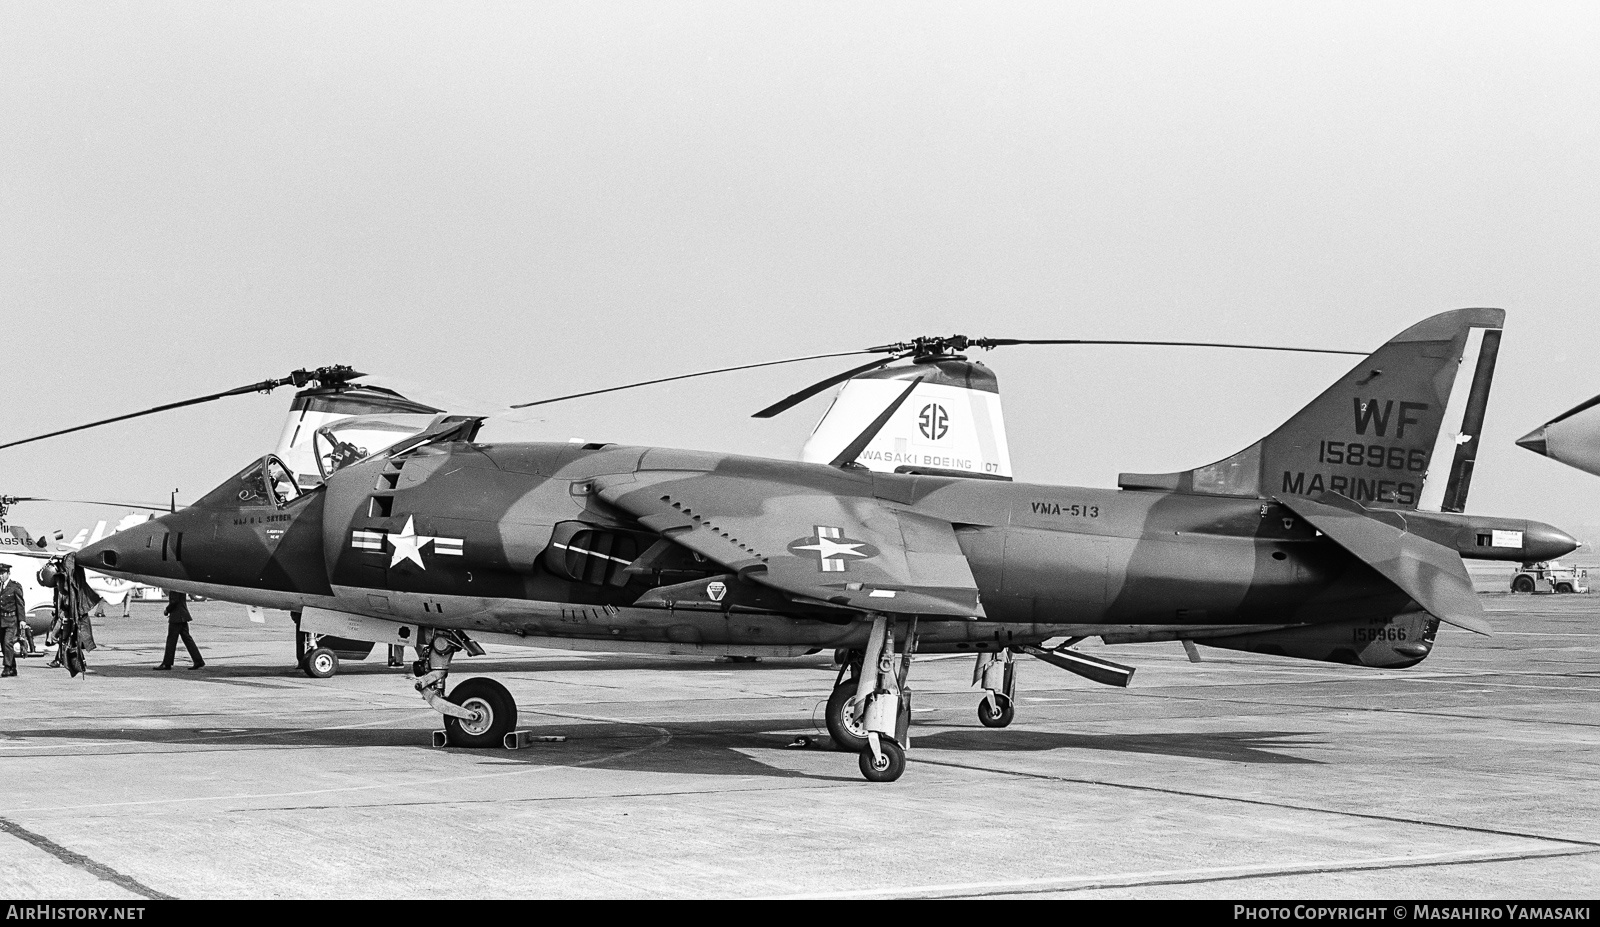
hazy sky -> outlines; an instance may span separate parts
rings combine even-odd
[[[1509,317],[1469,510],[1576,526],[1600,525],[1600,482],[1512,446],[1522,433],[1600,391],[1595,325],[1600,304],[1600,5],[1593,3],[786,3],[7,2],[0,4],[0,316],[6,339],[2,441],[335,362],[395,374],[461,394],[524,400],[690,370],[866,346],[926,334],[1249,341],[1370,350],[1422,317],[1460,306],[1503,306]],[[1262,437],[1350,366],[1348,358],[1122,348],[1011,348],[981,357],[999,374],[1019,479],[1111,487],[1119,471],[1161,472],[1208,464]],[[292,394],[285,389],[0,452],[0,494],[192,500],[272,445]],[[748,414],[849,362],[816,362],[552,406],[541,434],[793,456],[827,401],[821,398],[771,422]],[[92,509],[31,505],[12,517],[36,531],[88,522]]]

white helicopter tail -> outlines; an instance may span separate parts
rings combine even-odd
[[[390,389],[365,385],[306,388],[296,394],[274,453],[294,475],[303,490],[320,485],[326,474],[344,464],[376,452],[426,428],[442,410],[409,399]],[[326,428],[336,422],[340,423],[336,440]]]
[[[854,460],[859,466],[876,471],[1011,480],[1012,470],[997,379],[987,367],[957,355],[920,359],[910,365],[872,371],[847,380],[801,450],[803,462],[830,463],[905,391],[909,382],[921,378],[910,396]]]

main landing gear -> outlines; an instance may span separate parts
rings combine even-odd
[[[859,767],[866,780],[877,782],[897,781],[905,769],[905,749],[909,746],[910,692],[907,682],[915,641],[916,619],[910,621],[905,634],[904,652],[897,657],[895,646],[895,621],[887,616],[876,615],[865,651],[849,651],[826,707],[826,724],[837,750],[859,753]]]
[[[517,710],[514,698],[504,686],[492,679],[474,678],[463,681],[446,696],[445,685],[453,656],[461,649],[474,656],[484,654],[483,648],[458,631],[436,629],[419,635],[418,648],[419,658],[413,665],[416,689],[428,704],[443,716],[444,731],[435,733],[435,746],[484,747],[500,746],[516,727]]]

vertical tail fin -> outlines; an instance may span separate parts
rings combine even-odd
[[[1231,457],[1205,467],[1170,474],[1121,474],[1121,488],[1264,498],[1287,494],[1314,498],[1326,492],[1342,494],[1369,507],[1459,512],[1465,507],[1505,316],[1500,309],[1460,309],[1436,315],[1408,328],[1365,359],[1270,435]]]
[[[391,444],[426,427],[441,410],[409,399],[389,389],[366,385],[306,388],[296,394],[274,452],[295,475],[302,489],[319,485],[322,480],[317,463],[319,451],[316,441],[318,431],[329,424],[361,416],[369,418],[370,427],[349,429],[347,440],[359,438],[363,455]]]
[[[824,463],[835,460],[865,428],[905,391],[910,381],[921,380],[914,393],[852,461],[860,466],[882,472],[909,472],[1010,480],[1012,472],[997,379],[987,367],[957,355],[917,360],[912,364],[869,372],[846,381],[800,453],[802,461]]]

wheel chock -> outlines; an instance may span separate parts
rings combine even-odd
[[[558,743],[567,741],[566,735],[536,735],[527,730],[517,730],[506,734],[503,741],[505,749],[512,750],[519,749],[534,743]]]
[[[435,748],[442,748],[448,746],[448,733],[444,730],[437,730],[432,733],[432,743]]]

